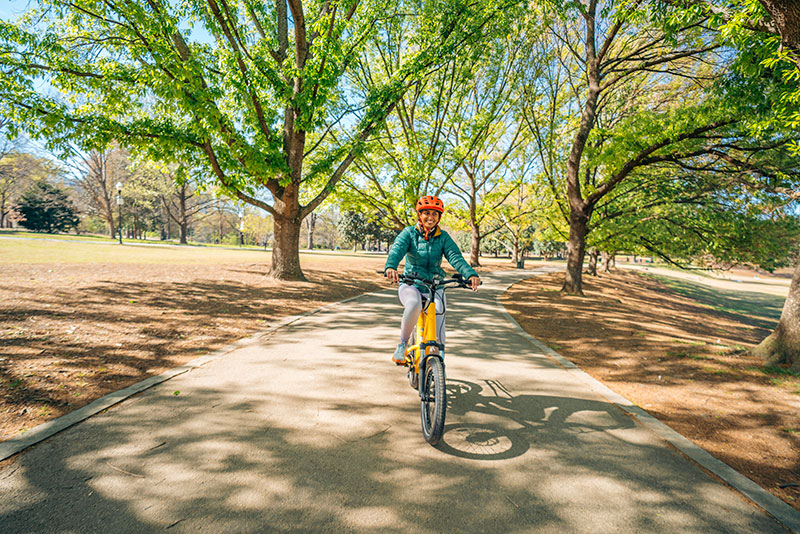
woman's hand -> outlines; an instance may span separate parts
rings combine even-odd
[[[477,276],[473,276],[469,278],[468,282],[474,292],[478,290],[478,288],[481,284],[480,278]]]
[[[390,268],[385,270],[385,275],[389,280],[391,283],[396,284],[394,283],[399,283],[399,277],[398,273],[396,269],[395,269]]]

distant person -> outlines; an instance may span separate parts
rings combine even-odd
[[[406,228],[397,236],[388,255],[384,271],[388,279],[393,283],[399,283],[397,268],[402,259],[406,257],[404,274],[414,273],[422,278],[431,279],[436,275],[442,277],[447,276],[441,267],[442,258],[446,257],[451,266],[467,280],[473,291],[477,291],[480,284],[480,278],[463,257],[458,247],[450,235],[439,228],[439,223],[444,210],[444,203],[436,196],[423,196],[416,202],[417,224]],[[402,283],[397,291],[404,308],[401,324],[400,341],[391,360],[400,366],[405,362],[405,350],[422,308],[422,291],[415,286]],[[443,290],[438,290],[435,295],[437,315],[437,336],[440,343],[445,344],[445,318],[446,302]]]

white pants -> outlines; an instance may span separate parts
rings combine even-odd
[[[401,283],[398,290],[398,295],[400,300],[404,307],[403,317],[401,323],[401,342],[407,343],[410,338],[413,331],[416,326],[417,320],[422,310],[422,293],[414,286]],[[439,343],[445,344],[445,318],[446,302],[444,289],[440,289],[435,292],[436,320],[437,338]]]

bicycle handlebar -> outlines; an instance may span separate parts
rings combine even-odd
[[[455,273],[452,278],[446,279],[434,278],[433,280],[424,278],[414,273],[403,274],[398,273],[399,282],[411,285],[416,282],[419,282],[428,287],[433,292],[439,288],[450,286],[456,286],[469,289],[471,287],[463,277],[459,273]],[[386,277],[385,271],[378,270],[377,273],[382,274]]]

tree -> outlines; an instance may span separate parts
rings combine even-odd
[[[377,211],[384,213],[384,222],[399,231],[415,223],[416,217],[412,208],[418,198],[426,194],[440,195],[459,165],[459,157],[451,151],[447,141],[457,124],[452,113],[463,104],[463,97],[470,83],[475,58],[483,52],[476,48],[472,53],[460,53],[450,58],[428,76],[415,80],[369,141],[349,172],[343,178],[344,187],[336,196],[343,210],[360,211],[369,217]],[[352,85],[365,96],[373,86],[392,79],[401,64],[409,36],[418,32],[421,20],[397,19],[385,31],[374,35],[370,45],[359,59],[352,75]]]
[[[9,216],[17,199],[23,188],[23,182],[27,174],[19,165],[30,162],[24,156],[10,155],[6,154],[0,161],[0,228],[5,228],[9,223]]]
[[[8,224],[7,219],[12,201],[18,194],[20,190],[19,174],[13,171],[11,165],[4,159],[16,152],[17,146],[6,137],[6,129],[9,124],[8,119],[0,117],[0,228],[4,228]]]
[[[534,240],[532,244],[532,249],[534,253],[542,256],[547,260],[555,256],[562,256],[566,251],[565,243],[552,240]]]
[[[796,371],[800,371],[800,261],[796,260],[796,264],[789,290],[778,324],[773,332],[751,351],[754,355],[764,358],[769,365],[779,365],[784,364],[789,366]]]
[[[721,20],[727,28],[737,34],[753,32],[778,36],[780,40],[780,51],[778,55],[794,62],[800,71],[800,7],[795,0],[760,0],[756,3],[745,0],[736,0],[720,5],[707,0],[665,0],[666,4],[692,8],[700,8],[707,13]]]
[[[158,202],[162,209],[161,223],[163,238],[169,238],[171,223],[174,222],[178,227],[179,243],[187,244],[191,225],[200,219],[211,215],[207,210],[215,201],[212,195],[202,192],[200,188],[205,185],[199,176],[193,177],[185,167],[179,164],[163,165],[152,162],[146,162],[140,166],[138,173],[146,176],[147,182],[145,186],[156,192]]]
[[[386,220],[385,214],[379,213],[368,220],[366,227],[366,238],[371,250],[375,249],[382,251],[382,244],[386,243],[389,247],[399,233],[398,229],[391,226],[386,226],[382,221]]]
[[[485,27],[510,6],[505,3],[460,2],[438,3],[290,0],[274,4],[218,0],[192,0],[173,5],[159,0],[136,2],[40,1],[19,23],[0,22],[0,99],[3,110],[37,137],[47,137],[53,146],[73,137],[100,147],[113,140],[163,162],[177,161],[207,169],[223,190],[240,201],[263,209],[274,217],[275,240],[270,274],[278,279],[303,279],[299,258],[300,223],[326,199],[369,138],[413,82],[480,37]],[[420,31],[411,37],[395,74],[356,102],[347,100],[354,95],[340,82],[369,37],[398,17],[420,17]],[[51,96],[33,91],[34,80],[43,78],[62,95]],[[211,40],[193,40],[185,22],[206,29]]]
[[[38,180],[21,197],[18,208],[24,219],[22,225],[34,231],[49,233],[67,231],[78,226],[79,220],[76,210],[66,191],[43,180]]]
[[[470,265],[478,266],[482,238],[500,229],[504,224],[499,222],[490,229],[485,228],[485,224],[513,191],[514,187],[503,187],[508,158],[526,141],[523,132],[524,122],[517,120],[518,100],[516,95],[519,82],[519,50],[522,41],[516,31],[491,42],[491,53],[475,66],[474,79],[463,96],[464,103],[454,111],[456,126],[448,139],[453,146],[453,152],[459,156],[459,171],[454,178],[449,191],[462,201],[462,213],[471,233]]]
[[[189,238],[200,242],[213,243],[234,242],[231,236],[238,238],[238,231],[241,221],[242,206],[237,206],[229,197],[220,196],[204,207],[189,229]],[[271,224],[271,217],[261,211],[261,215],[251,214],[262,221],[267,221]],[[245,211],[245,222],[249,217],[247,211]],[[257,229],[262,224],[258,223],[254,225]],[[272,231],[271,226],[268,232],[270,237]],[[260,232],[255,230],[254,235]]]
[[[786,143],[764,148],[764,140],[753,139],[736,147],[727,147],[728,151],[715,154],[713,150],[699,158],[663,163],[646,167],[631,177],[598,205],[595,211],[588,243],[600,249],[652,255],[679,266],[698,261],[727,266],[743,263],[759,266],[770,271],[786,263],[800,236],[798,219],[787,206],[787,198],[781,192],[765,190],[767,176],[774,189],[782,189],[800,182],[800,159],[790,154]],[[751,169],[739,165],[746,159]]]
[[[332,206],[328,206],[319,211],[315,224],[315,243],[319,243],[322,246],[332,250],[335,249],[341,240],[337,225],[339,218],[339,211]]]
[[[367,239],[367,228],[368,222],[367,217],[360,212],[356,211],[348,211],[343,213],[339,221],[338,226],[340,234],[345,241],[353,245],[353,250],[356,251],[359,244],[363,247]]]
[[[598,166],[587,165],[586,153],[602,104],[601,96],[612,91],[637,74],[656,71],[668,75],[670,69],[680,70],[682,64],[720,46],[715,43],[704,42],[697,34],[698,21],[684,21],[669,34],[639,18],[644,27],[632,28],[627,24],[630,19],[636,20],[636,12],[625,6],[615,11],[606,26],[601,19],[603,11],[599,10],[597,0],[591,0],[586,9],[580,9],[581,19],[584,23],[585,48],[574,55],[585,67],[585,91],[579,124],[572,141],[566,166],[567,197],[569,206],[569,234],[566,276],[562,291],[571,294],[582,294],[581,275],[589,221],[597,203],[631,174],[636,168],[656,162],[663,158],[674,158],[687,149],[679,142],[701,138],[717,129],[733,122],[733,119],[715,116],[714,112],[699,115],[696,109],[688,116],[678,110],[664,114],[655,121],[651,121],[651,134],[658,132],[653,126],[663,128],[669,124],[666,135],[639,138],[641,142],[611,166],[597,180]],[[621,46],[617,40],[627,41],[628,46]],[[591,140],[599,142],[603,138]]]
[[[265,248],[268,246],[273,234],[273,229],[272,218],[269,216],[263,216],[257,213],[252,212],[246,209],[242,221],[242,230],[245,243],[262,246]]]
[[[31,188],[32,184],[38,180],[55,180],[62,173],[51,160],[43,158],[24,152],[12,151],[0,160],[0,229],[10,224],[15,208],[21,194]]]
[[[14,151],[16,147],[14,142],[8,138],[6,132],[10,122],[7,118],[0,117],[0,162],[7,155]]]
[[[781,39],[781,44],[788,49],[791,58],[800,70],[800,7],[795,0],[760,0],[761,4],[769,14],[774,24]]]
[[[723,39],[736,50],[734,69],[740,76],[730,78],[730,91],[750,97],[750,105],[763,102],[771,112],[754,125],[754,129],[764,128],[764,124],[795,131],[800,125],[800,115],[797,104],[800,93],[800,7],[793,0],[761,0],[757,3],[738,0],[722,6],[705,0],[689,0],[673,1],[667,0],[668,4],[702,10],[716,18]],[[763,357],[771,364],[788,364],[797,371],[800,367],[800,253],[795,260],[796,268],[778,325],[775,330],[754,349],[753,353]],[[781,191],[794,200],[798,199],[798,191],[790,189]],[[795,140],[794,150],[800,153],[800,145]],[[746,166],[748,162],[740,161],[740,166]],[[767,190],[771,184],[764,184]]]
[[[312,250],[314,249],[314,234],[318,217],[316,213],[312,213],[305,219],[307,234],[307,249]]]
[[[541,203],[541,194],[538,190],[539,183],[530,184],[523,181],[525,176],[520,176],[516,184],[511,185],[511,193],[506,199],[494,212],[492,218],[494,224],[498,224],[500,230],[497,237],[505,246],[510,253],[513,264],[520,265],[523,253],[530,248],[533,244],[536,233],[536,225],[535,214]]]
[[[75,185],[80,195],[85,197],[90,210],[97,214],[106,222],[111,239],[116,237],[117,224],[116,187],[118,183],[126,183],[130,177],[128,152],[124,149],[117,146],[113,146],[102,150],[93,149],[86,155],[78,165],[78,176],[75,181]]]
[[[569,4],[577,10],[578,22],[565,18],[553,26],[553,39],[557,44],[548,55],[550,66],[545,71],[545,84],[533,79],[526,95],[545,95],[548,108],[529,97],[525,117],[535,132],[545,174],[569,233],[566,276],[562,292],[582,295],[582,268],[593,217],[604,203],[651,166],[693,164],[708,156],[713,161],[725,159],[738,147],[747,144],[752,136],[746,120],[756,112],[715,89],[714,84],[726,74],[725,61],[717,61],[713,53],[722,43],[704,28],[706,19],[693,13],[686,16],[639,7],[638,3],[604,4],[593,0],[587,4]],[[765,132],[766,144],[756,149],[785,145],[791,139],[777,131],[772,139]],[[560,154],[561,145],[569,148]]]

